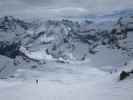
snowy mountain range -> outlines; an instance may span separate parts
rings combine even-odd
[[[42,20],[36,21],[28,22],[19,19],[12,16],[5,16],[0,18],[0,54],[2,58],[6,58],[12,60],[14,65],[12,66],[23,66],[23,63],[37,63],[37,66],[43,64],[47,63],[47,61],[52,61],[60,63],[64,63],[89,62],[91,59],[92,65],[104,66],[115,65],[120,66],[126,62],[132,60],[133,54],[133,39],[132,41],[133,35],[133,20],[132,11],[121,11],[111,15],[111,19],[103,20],[103,16],[97,20],[85,19],[81,21],[76,21],[68,19],[51,20],[41,21]],[[2,73],[5,65],[1,64],[1,73]],[[102,55],[104,59],[100,60],[100,58]],[[114,19],[115,15],[120,15]],[[110,15],[106,15],[105,18]]]

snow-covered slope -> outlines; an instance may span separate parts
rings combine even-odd
[[[50,100],[89,100],[87,99],[96,100],[116,100],[114,99],[121,100],[132,100],[133,96],[132,91],[133,93],[133,85],[132,87],[133,81],[133,76],[131,79],[127,79],[123,81],[119,81],[119,76],[116,74],[110,74],[103,71],[97,69],[93,67],[89,67],[87,71],[86,69],[87,65],[83,65],[81,69],[81,66],[75,69],[77,73],[67,73],[62,70],[62,71],[55,73],[53,72],[49,73],[33,72],[27,71],[19,70],[19,73],[23,74],[24,76],[21,76],[21,78],[25,76],[25,78],[29,79],[24,81],[15,79],[9,80],[0,80],[0,92],[1,90],[0,98],[3,100],[13,100],[45,100],[43,99]],[[74,66],[72,65],[68,65],[67,67],[72,68],[74,68]],[[27,75],[34,75],[34,79],[33,79]],[[42,77],[37,77],[37,74],[41,76]],[[36,79],[38,79],[38,83],[36,83]],[[76,69],[80,68],[80,70]],[[66,68],[66,67],[65,65],[64,68]]]

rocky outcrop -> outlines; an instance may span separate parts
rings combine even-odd
[[[126,79],[127,78],[132,75],[133,75],[133,70],[129,71],[122,71],[120,74],[120,75],[119,79],[122,80]]]
[[[6,56],[10,58],[14,58],[13,59],[20,54],[19,47],[20,49],[21,44],[19,43],[14,43],[4,42],[0,42],[0,55]]]

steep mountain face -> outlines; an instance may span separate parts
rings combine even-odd
[[[129,54],[129,45],[127,47],[128,39],[129,35],[131,35],[132,29],[132,22],[133,18],[129,16],[130,17],[123,17],[118,19],[118,21],[114,22],[103,22],[97,23],[85,21],[81,23],[79,22],[75,22],[67,20],[55,21],[47,21],[45,22],[36,29],[27,41],[26,44],[27,48],[32,51],[40,50],[40,48],[44,50],[48,55],[52,55],[53,58],[57,58],[70,59],[80,60],[85,58],[85,55],[86,57],[88,53],[94,54],[99,51],[96,51],[96,48],[100,46],[104,46],[111,49],[119,49],[122,51],[126,53],[128,51]]]
[[[133,18],[130,14],[129,16],[123,17],[118,18],[117,20],[95,21],[86,20],[82,21],[60,20],[49,20],[44,22],[42,21],[34,23],[34,22],[29,23],[15,18],[11,16],[7,16],[0,18],[0,55],[2,55],[14,60],[15,61],[15,65],[19,66],[16,63],[16,58],[20,65],[22,61],[23,62],[28,63],[31,61],[31,62],[35,62],[38,64],[43,64],[39,62],[52,61],[56,61],[62,63],[68,62],[68,63],[72,62],[81,61],[89,61],[88,59],[92,58],[93,61],[95,57],[99,60],[98,61],[102,62],[98,56],[98,55],[103,56],[103,61],[108,57],[111,58],[112,54],[115,55],[112,59],[117,58],[115,59],[119,59],[121,58],[126,60],[119,60],[123,63],[128,60],[132,59],[133,53],[133,47],[132,49],[133,41],[132,39],[133,35]],[[115,56],[119,55],[118,58]],[[120,56],[123,55],[123,58]],[[105,55],[109,55],[107,57]]]

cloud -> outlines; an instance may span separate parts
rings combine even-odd
[[[47,15],[56,16],[63,16],[74,15],[72,16],[82,15],[98,13],[104,13],[109,12],[115,9],[120,9],[133,8],[133,1],[131,0],[0,0],[0,15],[16,15],[39,16],[49,16]]]
[[[127,6],[133,6],[133,1],[131,0],[17,0],[20,1],[26,4],[33,6],[53,7],[57,7],[58,5],[58,7],[71,6],[90,8],[91,7],[113,7],[111,8],[121,6],[129,7]]]

